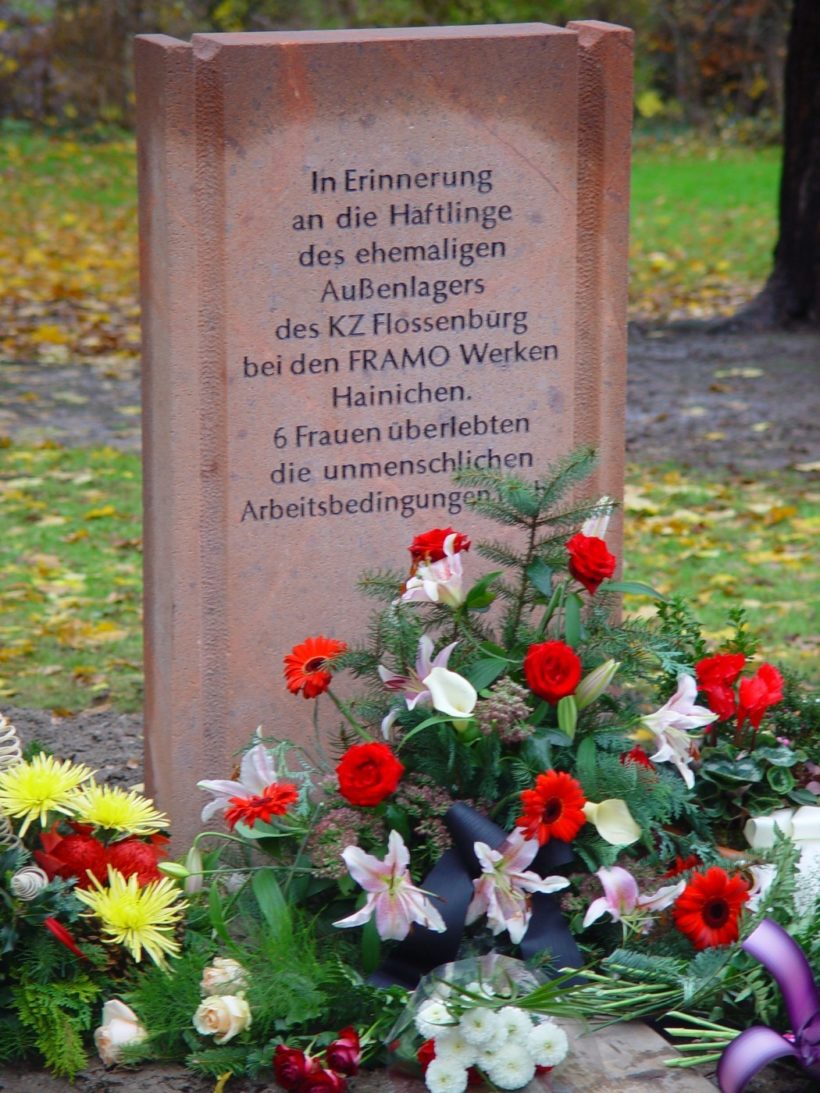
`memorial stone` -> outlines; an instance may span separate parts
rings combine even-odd
[[[195,35],[190,44],[159,35],[137,39],[137,69],[144,352],[146,779],[182,841],[198,829],[197,779],[228,776],[238,750],[259,724],[266,734],[308,743],[313,707],[283,689],[282,656],[296,643],[316,633],[354,642],[362,636],[367,611],[355,585],[362,570],[402,566],[411,537],[427,528],[454,525],[479,539],[486,529],[466,508],[473,491],[453,484],[452,471],[469,465],[534,475],[584,442],[600,450],[600,471],[591,489],[617,497],[622,493],[631,33],[623,28],[583,21],[561,29],[541,24],[400,30]]]

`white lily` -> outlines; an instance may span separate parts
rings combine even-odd
[[[487,915],[488,924],[494,934],[507,930],[513,943],[518,944],[526,932],[531,916],[529,894],[535,892],[551,893],[568,886],[568,880],[560,876],[541,877],[536,873],[526,869],[541,848],[537,839],[527,840],[520,829],[515,829],[508,837],[501,850],[495,850],[481,842],[475,842],[474,849],[482,870],[482,876],[474,881],[474,896],[467,910],[465,921],[468,925],[483,914]]]
[[[583,807],[587,821],[593,824],[602,838],[612,845],[625,846],[634,842],[641,836],[641,829],[632,816],[625,801],[621,799],[607,799],[598,803],[587,801]]]
[[[278,778],[274,763],[266,747],[260,743],[255,745],[243,755],[240,766],[240,780],[202,780],[197,783],[198,788],[212,794],[215,799],[209,802],[202,808],[201,820],[206,821],[217,812],[224,811],[229,807],[231,799],[237,797],[244,798],[263,795],[266,788],[278,782]]]
[[[423,681],[432,698],[432,704],[437,711],[460,720],[469,718],[473,713],[478,697],[476,690],[469,681],[459,674],[442,667],[435,667]]]
[[[461,553],[454,550],[457,534],[453,533],[445,538],[443,546],[445,557],[435,562],[419,565],[414,575],[407,581],[404,592],[401,598],[401,602],[432,602],[441,603],[451,607],[458,607],[464,602],[463,573]]]
[[[591,517],[583,523],[581,530],[583,535],[605,540],[607,529],[614,506],[613,500],[605,494],[596,502],[597,514]]]
[[[425,893],[413,885],[409,871],[409,853],[400,834],[393,829],[389,834],[388,853],[383,861],[355,846],[347,846],[341,854],[351,876],[368,894],[365,905],[353,914],[333,924],[338,927],[361,926],[375,916],[376,928],[380,938],[400,940],[405,938],[414,922],[436,932],[445,932],[446,926],[441,916]]]
[[[654,737],[659,750],[648,758],[653,762],[672,762],[680,772],[688,788],[692,788],[695,779],[689,765],[693,759],[692,749],[693,739],[689,734],[710,724],[719,716],[694,702],[697,694],[697,683],[692,675],[682,674],[678,677],[678,689],[665,705],[655,712],[642,718],[642,724]]]

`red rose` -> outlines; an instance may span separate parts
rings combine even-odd
[[[343,1093],[348,1088],[345,1078],[330,1070],[322,1068],[315,1071],[305,1077],[298,1087],[298,1093]]]
[[[755,675],[748,679],[741,680],[739,687],[738,718],[738,729],[742,729],[746,718],[750,721],[756,731],[767,709],[783,700],[783,679],[780,673],[774,666],[764,663],[759,668]]]
[[[461,533],[456,533],[451,527],[442,529],[433,529],[414,538],[409,549],[414,563],[439,561],[445,558],[444,542],[450,534],[455,536],[452,549],[453,554],[469,550],[471,545],[470,539]]]
[[[524,673],[529,686],[534,693],[552,704],[556,704],[561,698],[574,693],[581,679],[582,669],[581,661],[573,649],[561,641],[550,641],[530,646],[523,662]]]
[[[161,880],[163,876],[158,869],[157,864],[160,857],[166,856],[167,852],[162,845],[154,845],[136,838],[127,838],[111,845],[108,851],[109,864],[127,878],[136,873],[139,885],[144,886],[152,882]]]
[[[386,743],[374,742],[351,746],[345,753],[336,769],[341,795],[352,804],[362,806],[375,806],[395,791],[405,768]]]
[[[66,879],[77,878],[77,888],[87,888],[92,886],[89,874],[102,883],[107,875],[107,856],[106,849],[100,841],[88,834],[76,833],[66,836],[61,836],[53,832],[40,834],[43,850],[34,850],[34,858],[44,870],[49,878],[59,877]]]
[[[565,546],[570,556],[568,565],[569,571],[574,578],[581,583],[590,594],[594,594],[603,580],[610,578],[615,571],[617,560],[609,551],[604,540],[593,536],[587,536],[580,532],[566,542]]]
[[[294,1091],[301,1088],[301,1083],[313,1072],[318,1069],[318,1062],[300,1049],[288,1047],[280,1044],[276,1048],[274,1053],[273,1064],[277,1082],[287,1091]]]
[[[336,1072],[347,1075],[355,1075],[358,1071],[361,1060],[361,1053],[359,1037],[354,1027],[348,1027],[341,1030],[338,1034],[338,1038],[329,1045],[325,1053],[325,1060],[327,1067]]]
[[[695,666],[699,689],[705,694],[710,710],[718,715],[719,720],[727,720],[733,716],[736,709],[735,698],[732,686],[743,669],[746,659],[743,654],[719,654],[712,657],[702,659]]]

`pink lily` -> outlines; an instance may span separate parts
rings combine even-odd
[[[441,603],[454,608],[458,607],[464,602],[465,594],[462,586],[463,576],[461,553],[453,550],[457,536],[455,532],[445,538],[443,546],[445,557],[435,562],[419,565],[414,575],[407,580],[401,602],[430,602]]]
[[[678,678],[678,689],[665,705],[655,712],[642,718],[642,723],[654,736],[658,749],[650,758],[652,762],[672,762],[677,768],[690,789],[694,784],[694,775],[689,766],[693,759],[691,732],[709,725],[718,718],[717,714],[704,707],[695,704],[694,700],[697,694],[697,683],[692,675],[682,674]]]
[[[413,921],[436,932],[445,932],[446,926],[441,916],[423,891],[413,885],[409,871],[409,853],[400,834],[393,829],[389,836],[387,856],[382,861],[355,846],[347,846],[341,854],[351,876],[368,894],[366,902],[362,908],[351,915],[333,924],[338,927],[350,927],[363,925],[375,915],[376,927],[380,938],[402,940],[408,935]]]
[[[596,921],[605,913],[609,913],[614,921],[621,921],[634,916],[662,910],[672,905],[685,888],[686,882],[682,880],[676,884],[662,887],[650,896],[641,896],[635,878],[625,869],[615,866],[611,868],[601,868],[596,873],[604,889],[605,895],[593,901],[588,908],[582,924],[584,928]]]
[[[488,924],[495,935],[507,929],[513,943],[518,944],[526,933],[531,916],[529,894],[535,892],[550,893],[569,886],[566,878],[558,876],[543,878],[533,871],[526,870],[540,849],[538,839],[527,840],[521,830],[517,828],[506,838],[501,850],[495,850],[483,842],[474,843],[474,850],[482,869],[482,876],[474,881],[474,896],[467,910],[465,920],[468,925],[483,914],[487,915]]]
[[[206,822],[211,816],[220,811],[224,812],[230,805],[231,798],[239,797],[244,798],[264,795],[265,789],[278,781],[277,773],[272,759],[266,747],[261,742],[250,749],[243,755],[240,766],[240,780],[204,780],[197,783],[198,788],[212,794],[215,799],[209,802],[203,807],[201,819]]]

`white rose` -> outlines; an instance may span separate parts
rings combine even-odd
[[[201,990],[204,996],[208,996],[226,993],[236,993],[248,988],[248,975],[246,969],[238,962],[231,958],[216,957],[203,971],[201,983]],[[223,989],[230,988],[229,992]]]
[[[193,1017],[193,1026],[202,1035],[213,1035],[215,1044],[222,1045],[251,1025],[251,1013],[247,1002],[244,997],[233,995],[224,995],[207,998],[201,1003]]]
[[[132,1009],[117,998],[106,1002],[103,1007],[102,1018],[102,1025],[94,1031],[94,1040],[99,1056],[105,1066],[111,1066],[120,1061],[123,1046],[133,1043],[138,1043],[146,1038],[147,1032]]]

